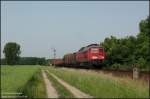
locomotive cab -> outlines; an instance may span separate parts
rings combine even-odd
[[[83,47],[77,52],[76,57],[77,62],[81,64],[87,64],[91,66],[97,66],[102,67],[100,65],[102,64],[104,59],[105,59],[105,54],[104,49],[97,44],[92,44],[90,45],[89,45],[85,47]]]
[[[103,48],[95,47],[90,49],[90,54],[89,52],[90,56],[90,59],[93,60],[100,59],[98,60],[103,60],[105,57]]]
[[[94,65],[92,66],[97,66],[102,64],[104,59],[105,59],[105,55],[104,50],[102,47],[97,47],[99,46],[95,47],[91,47],[89,50],[89,60],[90,64]]]

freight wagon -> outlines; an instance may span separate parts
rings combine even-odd
[[[69,66],[67,65],[75,65],[76,63],[76,53],[72,53],[64,55],[63,60],[65,64],[65,65]]]
[[[50,62],[51,65],[62,66],[64,63],[65,62],[61,59],[51,59]]]

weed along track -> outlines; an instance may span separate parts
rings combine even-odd
[[[52,73],[50,73],[47,69],[47,72],[61,84],[69,91],[73,94],[75,98],[93,98],[93,97],[81,91],[73,86],[72,86],[61,79],[57,77],[57,76]]]
[[[44,73],[46,72],[42,70],[42,73],[44,80],[46,88],[46,90],[48,98],[58,98],[58,96],[57,92],[54,87],[53,87],[51,83],[47,77],[48,76]]]

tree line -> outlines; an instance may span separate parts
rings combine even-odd
[[[143,20],[139,23],[139,28],[140,32],[135,36],[129,36],[122,38],[117,38],[114,36],[108,37],[110,38],[105,38],[104,42],[102,42],[101,41],[100,46],[103,46],[106,52],[106,58],[107,58],[104,62],[107,68],[116,68],[129,69],[133,67],[131,66],[136,66],[142,69],[148,69],[149,67],[150,58],[149,49],[149,42],[150,32],[149,28],[150,24],[149,22],[150,22],[149,16],[148,15],[147,19]]]
[[[5,58],[1,59],[1,65],[48,65],[48,60],[44,58],[34,57],[21,57],[13,64],[8,64],[6,59]]]

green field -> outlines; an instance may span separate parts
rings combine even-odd
[[[23,92],[25,88],[23,87],[28,86],[25,84],[30,83],[30,84],[34,83],[34,80],[32,80],[33,76],[34,75],[39,71],[41,67],[39,66],[1,66],[1,92],[3,96],[6,93],[23,93]],[[29,96],[28,94],[24,94],[25,96]],[[27,90],[27,88],[25,92],[28,93]],[[34,93],[33,91],[32,93]]]
[[[44,83],[43,78],[41,74],[41,69],[45,70],[49,70],[49,71],[70,84],[75,87],[88,94],[95,97],[102,98],[148,98],[149,96],[149,85],[140,81],[132,80],[128,78],[119,78],[104,74],[99,74],[95,72],[83,70],[79,70],[62,68],[58,68],[42,66],[1,66],[1,93],[16,93],[20,92],[24,95],[29,97],[30,98],[45,98],[47,97]],[[71,93],[65,88],[55,79],[47,73],[48,78],[56,89],[59,95],[59,97],[73,97]]]

